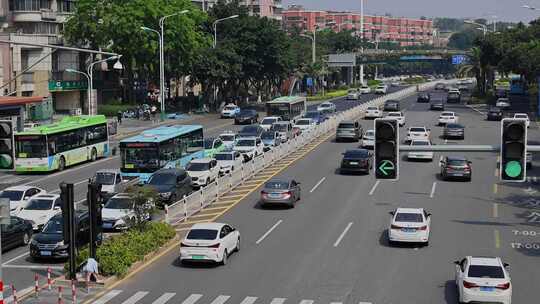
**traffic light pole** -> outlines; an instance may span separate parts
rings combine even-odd
[[[76,242],[75,219],[74,196],[74,184],[70,183],[61,183],[60,185],[62,205],[63,229],[64,239],[64,243],[68,243],[69,255],[69,274],[68,272],[69,279],[73,280],[76,279]]]
[[[100,185],[94,181],[90,179],[88,183],[88,195],[87,199],[88,203],[88,208],[90,223],[90,231],[89,254],[90,257],[96,259],[96,252],[98,241],[98,236],[101,231],[100,231],[99,227],[101,227],[101,207],[99,198],[100,192]]]
[[[400,152],[500,152],[500,146],[490,145],[442,145],[420,146],[400,145],[399,148]],[[540,145],[527,145],[526,152],[540,152]]]

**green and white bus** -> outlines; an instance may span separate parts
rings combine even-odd
[[[293,121],[297,119],[302,117],[306,112],[307,108],[307,101],[306,97],[298,96],[286,96],[284,97],[280,97],[266,103],[267,116],[276,116],[280,117],[285,121]]]
[[[106,117],[102,115],[95,116],[69,116],[57,123],[35,127],[23,132],[19,132],[15,134],[15,172],[46,172],[56,170],[62,170],[66,167],[87,161],[94,161],[98,158],[108,156],[110,152],[109,145],[107,122]]]

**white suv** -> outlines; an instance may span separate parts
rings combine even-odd
[[[375,94],[386,94],[388,90],[388,86],[384,84],[377,86],[375,90]]]
[[[429,140],[430,136],[430,129],[428,129],[424,126],[422,127],[410,127],[408,130],[407,136],[406,138],[406,142],[409,142],[413,140]]]
[[[405,124],[405,117],[402,112],[389,112],[386,117],[388,118],[392,118],[397,120],[399,124],[399,126],[404,126]]]
[[[233,149],[243,154],[245,160],[248,161],[264,153],[264,146],[262,142],[261,138],[251,137],[244,137],[246,138],[241,138],[237,140]]]
[[[266,117],[261,121],[259,125],[265,130],[267,131],[271,128],[274,123],[283,121],[281,117],[273,116],[271,117]]]
[[[186,171],[191,178],[191,182],[192,186],[197,187],[201,187],[206,186],[217,179],[219,174],[219,168],[216,159],[210,158],[204,158],[200,159],[194,159],[189,162],[186,167]]]
[[[241,153],[237,151],[226,151],[220,152],[215,154],[214,156],[217,161],[217,165],[219,169],[219,173],[222,175],[229,173],[233,171],[241,168],[243,160]]]
[[[370,106],[366,109],[365,118],[382,118],[383,116],[383,112],[376,106]]]
[[[359,92],[362,94],[367,94],[371,93],[371,88],[369,86],[365,85],[364,85],[360,87]]]

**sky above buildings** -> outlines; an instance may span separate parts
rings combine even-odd
[[[364,0],[365,10],[366,14],[384,15],[385,13],[389,13],[394,16],[415,17],[419,17],[423,16],[432,17],[484,18],[488,19],[495,15],[499,21],[522,21],[527,22],[540,17],[540,10],[534,11],[528,10],[521,7],[523,5],[528,5],[540,8],[540,0],[433,0]],[[307,9],[360,11],[360,0],[283,0],[283,5],[285,9],[292,4],[297,4],[302,5]]]

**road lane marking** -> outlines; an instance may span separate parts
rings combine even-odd
[[[500,233],[499,230],[495,229],[494,232],[495,244],[495,248],[499,249],[500,247],[501,241],[500,237]]]
[[[210,303],[211,304],[224,304],[230,297],[231,296],[221,295],[219,296],[215,299],[215,300]]]
[[[433,183],[430,194],[430,198],[433,198],[434,196],[435,191],[437,183],[438,182],[433,182]]]
[[[298,304],[312,304],[315,302],[312,300],[303,300]]]
[[[357,304],[372,304],[372,302],[360,302]]]
[[[493,205],[493,210],[492,214],[493,218],[498,218],[498,205],[499,204],[495,203]]]
[[[164,293],[164,294],[159,297],[159,298],[152,302],[152,304],[165,304],[167,302],[177,294],[175,293]]]
[[[345,229],[344,230],[338,238],[333,245],[333,247],[335,247],[339,246],[340,243],[344,237],[351,227],[353,223],[354,222],[349,222]]]
[[[323,177],[310,191],[310,193],[313,193],[317,188],[317,187],[325,181],[326,177]]]
[[[203,295],[201,294],[191,294],[187,299],[182,302],[182,304],[193,304],[199,300]]]
[[[259,298],[255,297],[247,297],[239,304],[251,304],[255,303],[255,301]]]
[[[140,291],[138,292],[137,292],[132,296],[123,302],[121,303],[124,304],[134,304],[136,303],[149,293],[149,292],[144,291]]]
[[[2,266],[4,266],[18,259],[29,255],[29,252],[25,252],[27,253],[24,253],[13,258],[7,261],[3,262]]]
[[[285,302],[286,298],[274,298],[271,302],[270,304],[283,304]]]
[[[498,184],[495,183],[493,186],[493,193],[496,194],[498,193]]]
[[[118,295],[123,291],[121,290],[111,290],[102,297],[99,299],[93,302],[93,304],[104,304],[108,302],[110,300]]]
[[[273,230],[277,228],[277,226],[281,224],[282,222],[281,218],[280,220],[275,223],[267,232],[256,241],[256,244],[260,244]]]
[[[370,196],[373,195],[373,194],[380,182],[378,179],[372,187],[369,193]]]

